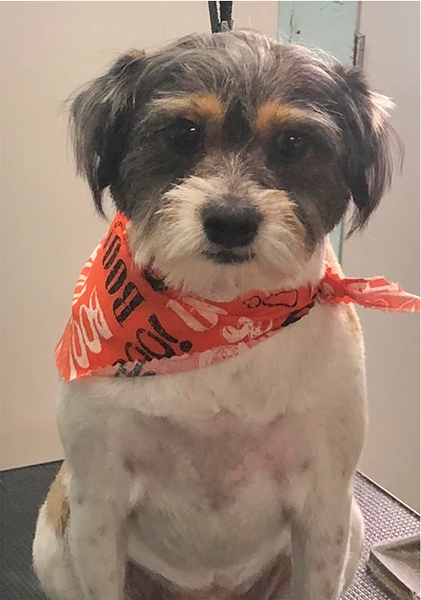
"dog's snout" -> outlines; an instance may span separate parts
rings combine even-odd
[[[202,221],[204,230],[210,242],[218,245],[224,248],[230,249],[249,245],[255,239],[261,219],[261,216],[258,211],[251,207],[232,207],[220,205],[206,206],[202,212]]]

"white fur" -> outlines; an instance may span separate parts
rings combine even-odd
[[[131,223],[128,229],[134,262],[140,267],[146,266],[153,258],[154,265],[165,277],[167,283],[172,287],[220,301],[228,301],[252,288],[262,290],[278,289],[281,281],[284,288],[295,288],[301,281],[317,283],[320,279],[324,245],[320,244],[309,261],[311,253],[306,249],[305,230],[295,215],[294,205],[285,192],[278,190],[268,190],[251,183],[245,187],[241,179],[236,181],[236,156],[228,157],[223,176],[207,179],[191,176],[165,194],[165,202],[159,213],[159,225],[146,231],[140,223]],[[230,192],[242,195],[263,217],[257,236],[245,253],[255,255],[254,260],[240,264],[224,265],[213,263],[204,257],[202,253],[215,249],[205,236],[200,211],[211,200]]]
[[[36,534],[33,546],[33,560],[34,568],[39,578],[43,585],[45,591],[52,600],[82,600],[83,596],[78,578],[75,573],[73,558],[70,553],[67,544],[61,539],[59,539],[47,521],[46,514],[45,505],[43,505],[39,514],[36,527]]]
[[[361,516],[353,500],[352,479],[362,448],[366,421],[363,342],[346,307],[317,304],[305,318],[247,352],[221,364],[182,374],[152,378],[118,379],[87,378],[62,385],[59,402],[59,427],[72,477],[68,492],[71,510],[69,537],[61,545],[54,541],[41,513],[35,544],[35,567],[46,589],[60,600],[75,600],[82,588],[84,600],[122,600],[126,556],[184,589],[186,594],[217,584],[228,589],[251,584],[278,554],[292,552],[293,576],[291,598],[298,600],[336,600],[355,572],[362,538]],[[322,252],[316,252],[297,285],[321,276]],[[245,442],[256,439],[259,447],[244,451],[229,442],[230,434]],[[138,467],[128,471],[127,459]],[[74,582],[74,590],[68,590],[68,582]]]

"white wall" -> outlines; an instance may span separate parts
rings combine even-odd
[[[394,126],[405,146],[405,161],[402,175],[397,174],[390,192],[383,200],[377,212],[364,234],[353,238],[345,244],[343,261],[345,272],[350,276],[365,276],[384,275],[392,281],[399,281],[406,290],[419,294],[420,276],[420,172],[419,129],[420,125],[419,100],[420,85],[419,2],[369,2],[362,2],[360,30],[366,37],[365,69],[371,83],[377,89],[392,97],[396,104],[393,119]],[[366,339],[370,425],[369,434],[361,465],[363,471],[413,507],[419,509],[419,403],[420,399],[419,376],[420,353],[419,346],[419,318],[415,315],[386,314],[362,309],[359,313],[361,317]]]
[[[87,186],[75,178],[70,154],[66,149],[66,117],[62,108],[63,101],[79,86],[102,72],[115,55],[130,48],[146,48],[158,45],[192,31],[209,32],[208,4],[197,2],[2,2],[1,7],[1,113],[2,285],[1,464],[2,468],[56,459],[62,454],[55,423],[57,380],[53,351],[69,316],[72,292],[81,267],[106,229],[106,224],[95,216]],[[275,37],[278,2],[235,2],[235,22],[237,27],[252,27]]]

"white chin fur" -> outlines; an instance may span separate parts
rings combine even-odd
[[[190,254],[186,253],[179,257],[165,250],[148,248],[148,243],[135,243],[141,236],[131,235],[131,245],[135,263],[140,267],[146,266],[153,257],[155,266],[164,277],[167,284],[171,287],[196,294],[215,301],[228,301],[248,291],[255,289],[261,290],[292,289],[308,283],[315,284],[320,281],[323,275],[326,240],[322,241],[307,260],[301,261],[290,257],[289,265],[287,260],[278,265],[262,259],[258,255],[250,261],[239,264],[217,264],[196,251]]]

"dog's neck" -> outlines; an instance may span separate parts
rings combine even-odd
[[[296,275],[287,277],[276,271],[265,270],[256,262],[239,266],[225,266],[209,264],[204,269],[203,260],[198,261],[196,265],[190,263],[188,270],[182,263],[171,265],[171,269],[167,269],[158,263],[154,263],[155,267],[163,274],[166,284],[174,289],[181,289],[187,293],[193,293],[203,298],[219,302],[228,302],[245,293],[252,290],[258,290],[265,291],[295,289],[309,284],[316,285],[323,277],[325,269],[326,248],[329,243],[327,237],[315,250],[306,264]]]

